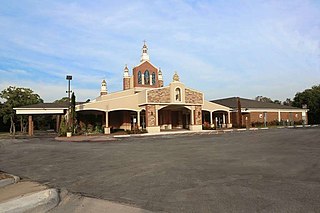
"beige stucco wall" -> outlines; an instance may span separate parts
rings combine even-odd
[[[201,105],[203,110],[211,111],[215,111],[220,110],[229,111],[230,108],[203,100],[203,93],[197,91],[189,88],[186,88],[184,84],[180,82],[172,82],[167,87],[157,88],[145,89],[139,92],[134,89],[130,89],[101,96],[90,102],[79,105],[75,108],[78,110],[95,110],[104,111],[127,110],[139,111],[144,109],[146,104],[159,104],[157,103],[169,105],[171,104],[193,106],[197,105],[197,106]],[[181,94],[181,101],[175,99],[175,92],[176,88],[180,88]],[[186,90],[187,91],[187,95],[191,97],[186,98]],[[188,100],[188,103],[185,101]]]
[[[91,102],[79,105],[76,108],[77,112],[79,110],[96,110],[105,111],[124,110],[130,110],[139,111],[143,108],[138,107],[138,94],[132,94],[134,95],[129,95],[121,97],[116,97],[105,100]]]
[[[202,107],[202,110],[211,111],[209,112],[218,111],[225,111],[229,112],[229,110],[233,110],[231,108],[221,105],[214,103],[204,100],[204,103]]]

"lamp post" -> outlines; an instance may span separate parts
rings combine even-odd
[[[68,91],[65,92],[68,93],[68,100],[70,106],[70,94],[72,91],[70,89],[70,81],[72,80],[72,76],[71,75],[67,75],[66,78],[67,81],[68,79]]]
[[[71,93],[70,86],[70,81],[72,80],[72,76],[71,75],[67,75],[66,78],[67,81],[68,79],[68,91],[65,92],[68,93],[68,105],[67,120],[67,137],[71,137],[72,135],[72,131],[70,131],[70,128],[69,130],[71,123],[74,121],[71,121],[71,115],[70,117],[71,108],[70,93]]]

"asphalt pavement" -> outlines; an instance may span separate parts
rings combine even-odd
[[[282,129],[251,131],[218,134],[212,135],[208,134],[170,135],[142,137],[120,138],[103,142],[80,142],[76,143],[68,142],[58,142],[51,138],[39,138],[14,140],[6,139],[0,141],[0,170],[59,189],[66,189],[73,193],[95,198],[99,198],[156,212],[293,212],[317,212],[320,208],[320,128],[300,128],[298,129]]]

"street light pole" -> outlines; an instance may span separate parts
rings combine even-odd
[[[72,91],[70,89],[70,83],[72,79],[72,76],[71,75],[67,75],[66,78],[67,81],[68,79],[68,91],[65,92],[68,93],[68,100],[70,106],[70,94]]]

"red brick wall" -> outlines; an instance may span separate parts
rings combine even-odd
[[[264,112],[262,111],[260,112],[251,112],[250,115],[250,119],[251,117],[250,121],[253,122],[264,122]],[[278,112],[266,112],[267,122],[276,121],[278,120]],[[262,116],[260,119],[260,115],[262,114]]]
[[[158,73],[157,69],[153,66],[147,61],[145,62],[139,66],[134,68],[133,71],[134,81],[133,79],[134,85],[134,87],[146,87],[155,88],[159,87],[158,74]],[[143,75],[146,70],[148,70],[150,75],[151,76],[154,71],[155,73],[156,80],[155,85],[138,84],[138,73],[140,70]]]
[[[302,112],[291,112],[293,113],[287,112],[281,112],[281,120],[288,121],[286,120],[292,121],[290,120],[297,121],[301,121],[302,119]]]
[[[262,111],[260,112],[252,112],[249,114],[243,114],[242,117],[242,126],[246,125],[245,124],[245,117],[247,116],[250,123],[250,124],[258,122],[263,123],[264,123],[264,112]],[[281,119],[279,119],[285,121],[289,120],[289,122],[292,118],[293,121],[297,122],[302,120],[302,113],[300,112],[292,112],[291,118],[290,119],[290,113],[288,112],[281,112],[280,115],[281,115]],[[278,121],[278,112],[267,112],[267,120],[268,124],[269,122]],[[237,112],[232,112],[231,115],[231,122],[233,126],[236,126],[237,124]],[[260,114],[262,114],[262,116],[260,119]]]

